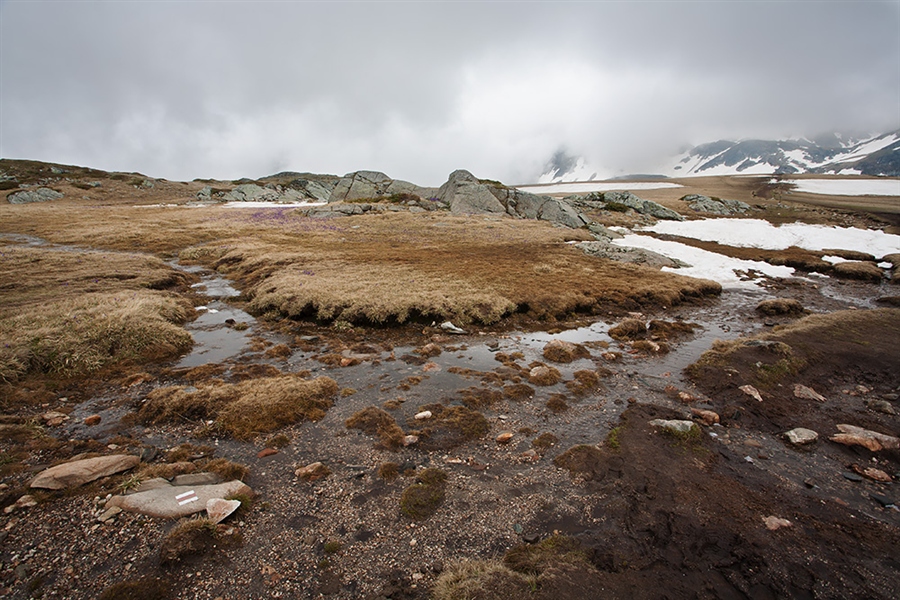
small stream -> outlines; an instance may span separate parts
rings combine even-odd
[[[185,266],[175,263],[170,263],[175,269],[200,275],[201,281],[191,286],[200,294],[209,298],[207,304],[195,308],[199,314],[197,318],[184,326],[191,334],[195,342],[192,350],[175,364],[174,368],[188,368],[210,363],[218,363],[234,358],[246,350],[256,322],[255,318],[248,313],[227,303],[226,299],[238,297],[241,293],[233,287],[229,281],[216,272],[201,267]]]

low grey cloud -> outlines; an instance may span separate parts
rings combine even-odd
[[[681,146],[725,138],[809,136],[828,131],[883,132],[900,127],[900,4],[896,2],[452,2],[430,3],[400,2],[0,2],[0,155],[131,171],[172,179],[257,177],[281,170],[341,173],[372,168],[425,185],[438,185],[457,167],[510,182],[532,181],[559,147],[617,172],[648,171]]]

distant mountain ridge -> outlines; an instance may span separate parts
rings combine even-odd
[[[857,138],[835,134],[810,139],[717,141],[696,146],[687,150],[657,170],[657,174],[675,177],[711,175],[829,173],[900,177],[900,129],[884,134],[862,138]],[[597,173],[604,171],[587,165],[583,158],[569,156],[558,150],[547,164],[544,174],[538,179],[540,183],[589,180],[597,178]]]

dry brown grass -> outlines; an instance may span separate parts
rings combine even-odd
[[[172,269],[155,257],[11,246],[0,247],[0,337],[5,341],[0,348],[0,381],[13,382],[30,372],[78,376],[90,373],[112,363],[143,362],[171,357],[187,350],[193,344],[190,335],[179,326],[193,313],[190,302],[161,288],[183,286],[189,277]]]
[[[339,388],[335,381],[326,377],[306,380],[294,375],[253,379],[234,384],[215,382],[198,386],[194,392],[180,386],[160,388],[150,393],[139,413],[140,420],[149,423],[195,423],[207,419],[214,418],[217,427],[239,439],[247,439],[261,433],[268,433],[285,426],[305,420],[312,421],[320,419],[331,406]]]
[[[443,213],[412,214],[404,213],[341,218],[324,221],[307,218],[290,209],[160,208],[124,205],[90,206],[63,201],[40,205],[0,206],[0,231],[35,234],[55,242],[130,251],[136,250],[208,264],[216,264],[242,284],[256,312],[355,322],[401,323],[413,319],[449,319],[460,322],[495,322],[516,311],[540,318],[561,318],[572,312],[592,312],[620,304],[627,308],[655,305],[670,306],[697,296],[719,293],[718,284],[585,256],[565,241],[591,239],[586,231],[555,228],[546,223],[505,218],[460,217]]]

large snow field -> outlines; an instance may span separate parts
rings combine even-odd
[[[634,182],[622,181],[620,182],[595,182],[561,183],[542,185],[536,185],[520,186],[516,188],[520,191],[542,195],[560,193],[580,193],[614,191],[646,190],[684,187],[678,184],[667,182]]]
[[[691,221],[661,221],[645,230],[720,243],[725,245],[775,250],[782,250],[792,246],[810,250],[841,249],[870,253],[877,257],[900,252],[900,236],[877,230],[835,227],[799,223],[785,224],[777,227],[766,221],[757,219],[704,219]]]
[[[900,196],[900,179],[886,179],[882,180],[864,179],[797,179],[784,181],[796,186],[796,191],[816,194],[850,196]]]

